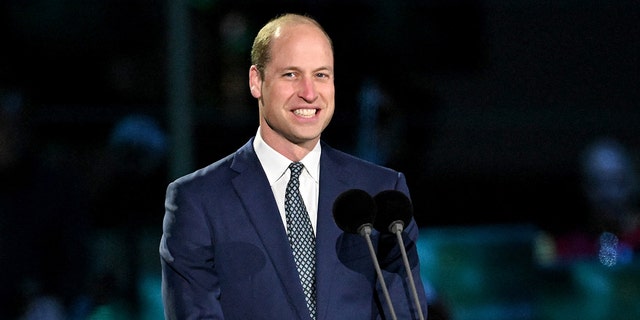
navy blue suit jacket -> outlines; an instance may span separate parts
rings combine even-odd
[[[167,186],[166,206],[160,251],[163,280],[162,291],[166,319],[236,319],[240,320],[309,319],[291,248],[268,180],[255,153],[252,139],[234,153],[208,166],[176,180]],[[366,241],[362,236],[343,232],[333,221],[332,207],[336,197],[346,190],[357,188],[374,195],[383,190],[397,190],[410,194],[403,174],[362,160],[334,149],[322,142],[316,246],[317,250],[317,308],[318,320],[391,319]],[[418,319],[397,240],[394,235],[382,235],[374,230],[372,238],[395,311],[399,319]],[[425,294],[420,275],[416,243],[418,236],[417,226],[413,220],[402,233],[420,298],[423,313],[427,311]]]

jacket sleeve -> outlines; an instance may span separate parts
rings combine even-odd
[[[162,298],[164,306],[165,320],[217,319],[225,319],[222,310],[219,300],[220,296],[220,288],[217,274],[214,265],[214,250],[209,228],[203,210],[193,195],[188,195],[181,191],[179,183],[174,182],[168,186],[165,201],[165,214],[163,224],[163,233],[160,244],[160,256],[162,271]]]

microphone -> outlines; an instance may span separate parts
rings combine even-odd
[[[363,236],[371,233],[376,212],[375,204],[373,199],[366,191],[359,189],[351,189],[344,192],[337,197],[333,205],[333,216],[335,221],[339,228],[348,233],[359,234]]]
[[[409,224],[413,215],[413,208],[410,199],[402,192],[395,190],[386,190],[376,194],[373,198],[377,208],[374,224],[374,228],[382,233],[392,233],[396,235],[398,241],[414,300],[414,304],[418,312],[420,320],[424,320],[424,316],[421,307],[411,269],[402,236],[403,231],[405,226]]]
[[[359,189],[351,189],[344,192],[337,197],[333,205],[333,217],[337,226],[345,232],[360,235],[366,239],[371,257],[387,303],[392,319],[397,320],[397,319],[383,275],[370,237],[376,213],[376,206],[374,200],[366,191]]]
[[[394,190],[384,190],[373,197],[377,208],[374,224],[374,228],[379,231],[385,233],[397,233],[397,231],[402,232],[405,226],[410,223],[413,213],[413,207],[408,197],[402,192]]]

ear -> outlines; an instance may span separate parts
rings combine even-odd
[[[260,98],[261,96],[261,88],[262,80],[259,71],[255,65],[250,66],[249,75],[249,85],[251,93],[254,98]]]

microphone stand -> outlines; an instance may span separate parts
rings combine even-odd
[[[409,281],[414,300],[414,303],[419,315],[419,320],[424,320],[424,317],[422,311],[415,284],[408,259],[403,239],[402,238],[403,224],[400,222],[395,222],[390,228],[391,232],[396,234],[401,251],[403,260]]]
[[[393,306],[391,300],[387,287],[382,274],[372,242],[370,237],[371,231],[371,226],[365,224],[358,229],[360,235],[366,239],[369,249],[379,280],[381,283],[382,290],[391,314],[392,320],[398,320]]]

